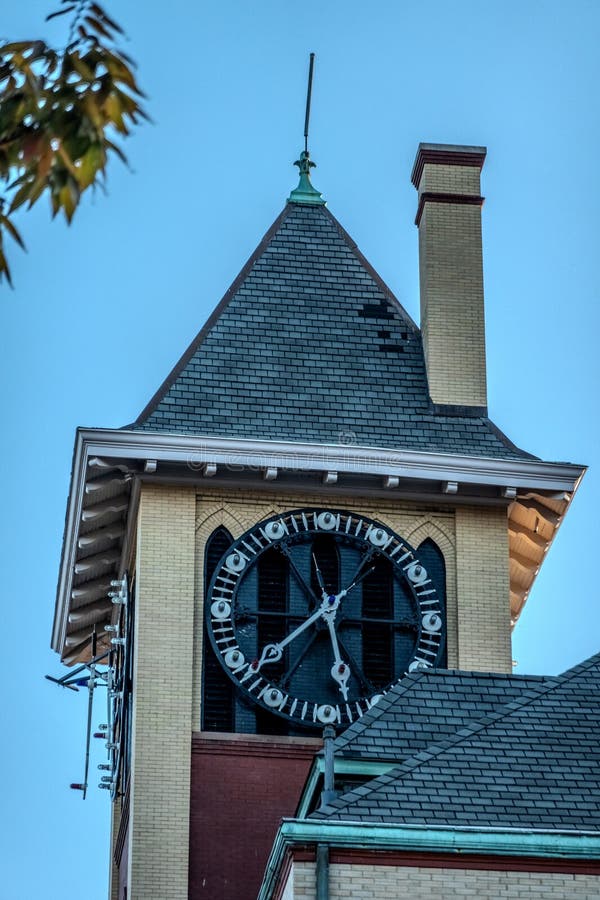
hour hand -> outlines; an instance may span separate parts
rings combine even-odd
[[[254,672],[258,672],[264,664],[276,662],[282,658],[284,648],[314,623],[322,614],[322,610],[320,606],[314,613],[279,643],[268,644],[264,647],[260,657],[256,659],[249,665]]]
[[[347,683],[351,673],[350,668],[341,658],[333,616],[325,616],[326,623],[329,631],[334,653],[334,662],[331,671],[332,678],[338,683],[340,691],[346,702],[348,698],[348,690]]]

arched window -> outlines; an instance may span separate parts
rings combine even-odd
[[[436,543],[430,538],[426,538],[419,546],[417,550],[417,555],[420,561],[427,570],[438,592],[441,604],[445,615],[446,607],[446,572],[444,556]],[[443,667],[447,667],[447,647],[445,642],[438,666]]]
[[[385,557],[377,557],[374,563],[374,570],[363,580],[362,599],[363,633],[363,645],[362,659],[364,676],[371,682],[374,689],[382,689],[395,679],[394,654],[394,629],[392,623],[394,616],[394,590],[393,563]]]
[[[207,633],[206,620],[204,620],[203,659],[203,678],[202,729],[207,731],[230,732],[234,730],[234,695],[233,684],[224,671],[219,660],[217,659]],[[221,526],[214,531],[206,543],[204,567],[204,591],[205,601],[212,576],[220,559],[232,543],[233,538],[227,530]]]
[[[274,549],[269,549],[260,556],[257,566],[258,590],[257,648],[262,648],[267,644],[279,642],[288,635],[287,618],[289,611],[289,569],[287,561],[283,554]],[[275,734],[284,735],[288,734],[288,724],[284,719],[271,713],[267,710],[256,706],[256,733],[261,734]],[[280,661],[269,665],[269,679],[276,682],[286,670],[288,663],[288,653],[286,649]]]

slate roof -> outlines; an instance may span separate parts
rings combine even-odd
[[[494,711],[466,724],[447,739],[433,743],[384,774],[334,800],[329,806],[311,815],[318,819],[457,826],[516,827],[600,831],[600,653],[559,677],[530,685],[520,696]]]
[[[288,204],[178,364],[134,424],[128,427],[139,430],[337,444],[341,443],[500,458],[531,458],[511,443],[483,414],[450,414],[435,412],[430,402],[419,329],[326,207]]]
[[[359,720],[345,730],[335,741],[335,756],[355,759],[401,761],[434,743],[448,739],[459,729],[471,722],[496,711],[507,703],[521,697],[525,691],[535,692],[543,689],[549,679],[539,676],[513,675],[445,670],[431,670],[407,675]]]

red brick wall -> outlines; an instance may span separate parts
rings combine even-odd
[[[293,816],[315,751],[322,745],[319,739],[274,738],[245,735],[213,735],[195,733],[192,743],[189,900],[256,900],[270,850],[281,818]]]

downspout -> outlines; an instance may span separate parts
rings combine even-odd
[[[324,761],[324,775],[323,790],[321,796],[321,809],[329,804],[336,796],[334,785],[334,747],[335,731],[332,726],[325,726],[323,733]],[[316,900],[329,900],[329,843],[319,842],[316,849]]]
[[[316,851],[316,900],[329,900],[329,845],[325,843],[318,843]]]

